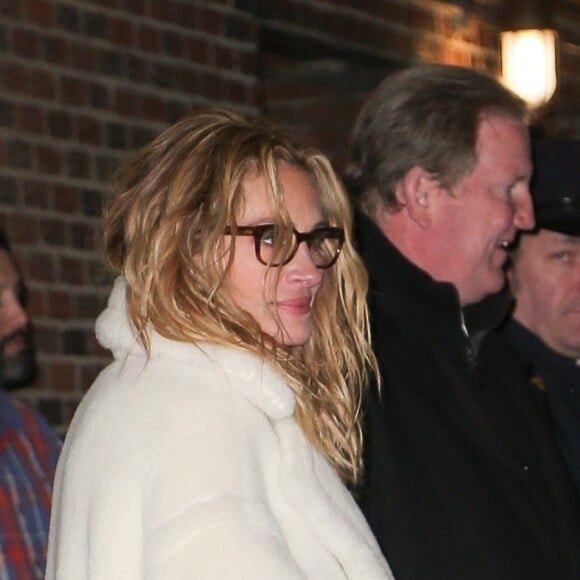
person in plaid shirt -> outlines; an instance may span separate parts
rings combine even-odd
[[[30,381],[34,374],[35,367],[29,320],[24,304],[23,286],[20,274],[14,261],[5,235],[0,231],[0,580],[31,580],[42,579],[44,575],[52,482],[61,444],[59,439],[40,415],[23,403],[9,396],[6,391]]]

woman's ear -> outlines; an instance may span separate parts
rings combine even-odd
[[[430,226],[432,218],[431,212],[434,198],[440,187],[437,177],[432,173],[418,166],[413,166],[398,183],[395,191],[397,199],[410,218],[422,228],[425,229]]]

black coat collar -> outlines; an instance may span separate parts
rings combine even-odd
[[[537,336],[513,318],[501,329],[501,335],[513,348],[517,354],[519,361],[529,375],[538,374],[542,376],[547,375],[558,377],[566,384],[572,376],[576,381],[580,371],[576,363],[576,359],[564,356],[551,349]]]
[[[355,235],[358,241],[359,251],[365,262],[370,275],[370,298],[381,311],[388,311],[407,325],[412,324],[411,334],[418,330],[423,331],[427,320],[437,334],[448,336],[451,329],[457,332],[464,323],[472,336],[487,332],[501,322],[511,307],[512,299],[506,291],[502,291],[466,308],[462,311],[457,290],[451,283],[435,281],[429,274],[412,263],[394,246],[371,219],[358,211],[355,215]]]

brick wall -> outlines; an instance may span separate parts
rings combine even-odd
[[[101,210],[114,169],[121,158],[189,110],[217,103],[251,113],[264,112],[286,123],[327,152],[341,169],[346,154],[349,130],[362,99],[388,72],[415,60],[449,62],[497,72],[497,27],[500,0],[461,0],[456,2],[409,0],[0,0],[0,224],[12,239],[29,288],[30,310],[35,322],[41,372],[35,384],[21,394],[36,403],[55,425],[64,430],[81,395],[108,358],[93,339],[93,323],[108,294],[110,279],[101,262],[98,239]],[[580,133],[579,93],[580,13],[577,1],[562,1],[557,20],[561,35],[562,87],[544,119],[554,129]]]
[[[167,0],[112,0],[90,1],[7,0],[0,3],[0,224],[11,238],[29,289],[29,307],[35,326],[41,371],[35,386],[22,394],[33,399],[55,425],[65,426],[82,393],[108,358],[93,339],[93,323],[108,294],[110,280],[101,263],[98,235],[101,210],[111,174],[121,158],[189,110],[218,101],[244,111],[257,112],[257,57],[256,28],[249,14],[229,7],[226,2],[182,2]]]
[[[330,154],[339,169],[343,167],[348,141],[348,134],[361,100],[389,71],[415,61],[441,62],[469,66],[499,75],[498,33],[503,9],[502,0],[458,0],[454,2],[427,0],[321,0],[317,1],[299,0],[257,0],[252,4],[259,17],[261,40],[261,79],[264,95],[264,109],[268,114],[279,117],[321,146]],[[537,120],[546,132],[580,136],[580,5],[577,0],[562,0],[552,4],[560,40],[560,84],[555,98]]]

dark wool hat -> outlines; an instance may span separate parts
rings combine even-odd
[[[531,183],[531,190],[534,201],[537,227],[575,236],[580,236],[580,140],[568,139],[546,139],[532,141],[533,176]]]

